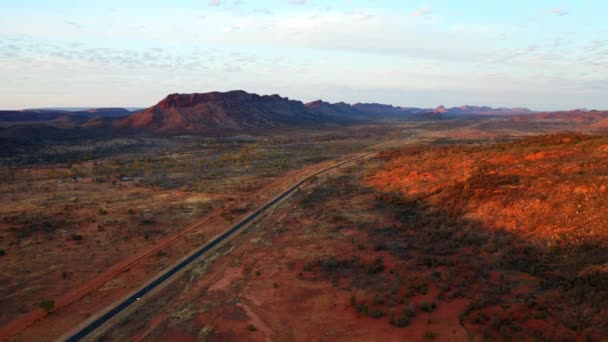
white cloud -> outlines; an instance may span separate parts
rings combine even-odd
[[[239,28],[241,27],[234,25],[230,25],[232,26],[228,26],[223,29],[223,32],[228,33],[235,32],[241,29]]]
[[[520,28],[493,22],[478,24],[461,21],[457,15],[447,21],[427,6],[406,14],[347,5],[329,10],[315,5],[310,1],[296,10],[279,8],[273,16],[267,8],[258,9],[249,2],[238,8],[233,7],[234,0],[200,2],[201,7],[220,6],[219,10],[196,10],[174,7],[162,12],[119,12],[110,17],[98,16],[82,19],[83,27],[77,30],[61,15],[50,13],[34,14],[27,20],[17,16],[7,17],[0,35],[0,78],[12,81],[0,85],[0,102],[13,103],[31,101],[31,97],[19,97],[20,92],[30,94],[56,88],[51,83],[75,81],[72,91],[92,103],[105,88],[110,99],[120,91],[131,94],[133,85],[141,86],[139,98],[155,99],[169,92],[243,88],[254,91],[276,92],[302,99],[323,89],[337,100],[365,101],[367,94],[375,94],[376,100],[398,104],[424,105],[415,98],[424,98],[429,105],[441,102],[456,104],[467,95],[488,95],[491,100],[501,100],[501,91],[514,96],[513,105],[535,105],[524,102],[537,95],[565,103],[569,97],[548,96],[569,81],[581,90],[591,84],[606,85],[608,72],[608,45],[601,35],[579,37],[565,47],[557,34],[521,36],[533,28]],[[598,90],[588,89],[589,95],[579,100],[602,102]],[[552,21],[547,7],[538,20]],[[82,87],[91,93],[78,90],[79,82],[95,82]],[[118,87],[115,79],[126,79],[125,88]],[[417,95],[400,99],[404,91]],[[11,37],[30,37],[15,43]],[[309,77],[301,78],[300,71],[306,71]],[[98,105],[108,105],[100,98]],[[276,0],[287,5],[288,0]],[[542,95],[534,89],[544,89]],[[534,76],[541,69],[541,77]],[[275,56],[286,57],[275,61]]]
[[[564,16],[568,14],[568,11],[566,9],[560,8],[555,8],[550,11],[550,12],[556,15],[560,16]]]
[[[431,15],[433,11],[432,10],[430,7],[423,7],[413,12],[412,15],[416,17],[426,17]]]
[[[365,21],[374,18],[375,15],[368,12],[355,12],[354,14],[353,12],[353,17],[359,20]]]

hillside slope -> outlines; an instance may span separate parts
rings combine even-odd
[[[384,154],[384,167],[368,178],[366,184],[385,193],[384,198],[402,211],[402,219],[412,224],[410,234],[424,240],[428,249],[440,250],[443,255],[457,251],[450,261],[471,251],[477,260],[484,260],[479,272],[486,272],[485,282],[494,282],[494,288],[485,288],[463,314],[462,321],[469,329],[495,336],[516,336],[523,331],[534,336],[549,336],[553,339],[578,340],[608,336],[608,194],[608,137],[569,133],[536,137],[513,143],[481,147],[412,147]],[[459,268],[472,260],[468,259],[454,265]],[[449,282],[445,286],[455,286]]]
[[[65,122],[69,122],[80,123],[95,118],[119,118],[128,116],[132,114],[132,112],[123,108],[94,108],[86,110],[71,111],[61,110],[38,109],[16,110],[0,110],[0,122],[5,123],[47,122],[56,122],[60,123]]]
[[[171,94],[154,106],[118,121],[113,125],[118,128],[145,129],[161,132],[205,132],[215,130],[239,130],[265,128],[282,125],[294,125],[320,123],[330,121],[326,116],[310,110],[301,102],[292,100],[275,95],[263,96],[239,90],[235,91],[188,94]]]

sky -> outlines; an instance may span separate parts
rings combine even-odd
[[[170,93],[189,93],[240,89],[261,94],[278,94],[306,102],[318,99],[334,102],[372,102],[421,107],[480,105],[500,107],[526,107],[537,110],[549,110],[583,108],[608,110],[608,0],[555,1],[551,0],[427,0],[197,0],[158,1],[154,0],[0,0],[0,109],[47,107],[145,107],[153,105]]]

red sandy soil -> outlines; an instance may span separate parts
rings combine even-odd
[[[385,251],[359,250],[352,241],[367,241],[367,233],[357,228],[353,222],[336,225],[331,214],[333,210],[345,213],[345,207],[353,211],[353,215],[374,227],[384,223],[393,223],[390,211],[376,211],[368,204],[373,201],[373,194],[336,198],[332,196],[321,206],[315,205],[302,211],[300,201],[308,195],[309,188],[282,205],[255,227],[236,238],[209,263],[203,263],[192,272],[158,294],[127,320],[138,323],[130,326],[118,323],[105,337],[111,340],[120,339],[170,340],[249,341],[308,341],[312,340],[335,341],[401,340],[423,341],[426,334],[443,341],[461,341],[467,339],[467,333],[459,324],[459,316],[470,301],[464,298],[446,298],[438,301],[438,288],[430,287],[427,293],[410,296],[407,303],[397,303],[391,308],[386,304],[374,306],[399,313],[408,302],[418,306],[424,301],[437,301],[437,307],[429,313],[419,311],[406,328],[399,328],[389,324],[389,317],[373,318],[357,312],[351,303],[351,296],[370,302],[387,285],[383,283],[384,276],[390,278],[392,284],[398,277],[414,281],[422,276],[416,274],[415,265],[411,267],[411,274],[404,262]],[[362,262],[367,263],[380,256],[384,258],[386,271],[370,280],[372,284],[361,286],[350,283],[363,275],[346,275],[330,281],[323,272],[306,266],[318,258],[347,256],[358,255]],[[405,282],[399,291],[399,298],[408,288]],[[399,275],[389,274],[389,269],[395,271]]]
[[[159,293],[155,297],[104,334],[108,340],[123,340],[135,337],[147,340],[269,341],[345,341],[423,341],[511,340],[604,341],[608,335],[608,311],[605,234],[601,230],[606,208],[604,193],[607,139],[570,134],[535,138],[517,143],[486,147],[405,148],[359,166],[345,169],[306,188],[268,215],[263,221],[242,233],[209,259]],[[576,240],[560,236],[559,249],[549,233],[551,226],[569,217]],[[552,212],[523,210],[520,201],[547,203]],[[590,216],[584,222],[567,215],[570,205]],[[514,229],[509,225],[514,215],[523,228]],[[582,203],[600,212],[586,211]],[[494,205],[493,211],[484,211],[486,205]],[[568,188],[571,197],[561,196]]]
[[[290,172],[245,198],[243,193],[240,201],[234,201],[235,196],[229,196],[232,201],[185,228],[178,228],[174,234],[158,240],[152,245],[133,246],[132,255],[123,255],[123,259],[108,265],[106,260],[106,269],[97,269],[98,276],[88,279],[71,279],[74,287],[62,289],[61,296],[55,295],[55,289],[50,288],[48,294],[38,294],[44,298],[55,298],[54,308],[48,313],[42,309],[37,309],[17,317],[2,327],[0,334],[2,339],[15,335],[17,340],[28,340],[42,336],[49,340],[66,332],[92,314],[131,292],[173,260],[178,259],[209,239],[225,230],[230,224],[226,219],[226,213],[232,214],[232,208],[253,208],[261,205],[267,200],[290,186],[295,180],[331,164],[332,160]],[[189,193],[182,191],[166,191],[173,200],[180,196],[188,197]],[[237,219],[247,213],[245,211],[232,219]],[[222,197],[221,193],[212,197]]]
[[[384,170],[377,173],[369,179],[368,184],[384,191],[398,191],[413,197],[426,199],[429,203],[449,207],[451,211],[461,213],[468,218],[478,220],[488,226],[507,230],[525,238],[536,239],[539,243],[558,246],[579,245],[589,241],[605,244],[608,240],[608,216],[605,193],[608,182],[604,176],[608,170],[606,162],[608,142],[606,138],[591,139],[585,136],[557,136],[549,136],[546,141],[536,138],[524,142],[485,148],[468,148],[454,147],[430,149],[422,151],[404,150],[390,155]]]
[[[511,144],[472,148],[468,147],[410,148],[386,154],[384,167],[367,179],[366,184],[391,194],[386,196],[398,203],[419,203],[432,208],[435,214],[464,227],[473,223],[481,228],[477,237],[489,236],[497,241],[476,248],[495,268],[525,270],[509,281],[506,290],[475,300],[465,316],[465,326],[471,330],[481,331],[486,336],[517,336],[518,331],[535,338],[547,337],[556,340],[604,340],[608,334],[608,298],[604,290],[608,284],[608,198],[605,193],[608,183],[608,138],[573,134],[560,134],[532,138]],[[443,233],[454,238],[463,232],[455,230]],[[517,287],[513,282],[521,284],[525,280],[534,286]],[[436,229],[444,230],[440,221]]]
[[[206,340],[210,341],[313,340],[333,341],[408,340],[466,341],[471,338],[505,340],[603,341],[608,334],[608,298],[605,291],[608,282],[606,244],[606,187],[608,138],[569,134],[534,138],[520,142],[486,147],[409,147],[320,178],[275,209],[194,268],[157,293],[103,335],[109,340],[181,341]],[[51,331],[52,315],[19,337],[25,341]],[[147,278],[139,265],[118,279],[126,284]],[[87,297],[69,307],[81,311]],[[93,303],[101,303],[99,296],[91,295]]]

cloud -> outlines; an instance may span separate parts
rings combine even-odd
[[[432,10],[430,7],[424,7],[420,9],[413,12],[412,15],[416,17],[426,17],[431,15],[433,11]]]
[[[556,48],[562,47],[566,42],[567,44],[567,39],[564,37],[558,37],[553,40],[553,47]]]
[[[253,14],[270,15],[274,15],[274,12],[268,8],[257,8],[252,11]]]
[[[223,32],[228,33],[235,32],[241,29],[239,28],[241,27],[234,25],[230,25],[232,26],[228,26],[223,29]]]
[[[375,16],[374,15],[368,12],[356,12],[352,15],[357,19],[362,21],[366,21],[371,19]]]
[[[555,8],[550,11],[550,12],[556,15],[560,16],[564,16],[568,14],[568,11],[566,9],[560,8]]]
[[[230,73],[242,72],[242,68],[240,66],[236,65],[228,65],[228,64],[224,66],[223,71]]]
[[[608,47],[608,39],[604,39],[606,40],[595,40],[591,42],[592,43],[588,45],[584,48],[588,51],[597,51],[603,49],[604,47]]]
[[[76,28],[82,28],[82,25],[74,21],[65,21],[64,20],[65,24],[72,26]]]
[[[487,94],[489,81],[478,75],[496,73],[502,75],[492,85],[497,95],[491,99],[501,100],[500,91],[510,92],[520,100],[533,97],[520,90],[547,89],[546,93],[559,88],[549,80],[534,83],[540,69],[545,76],[559,76],[569,81],[605,79],[608,74],[608,47],[602,26],[589,26],[590,36],[582,35],[569,43],[560,39],[562,30],[539,22],[538,27],[548,34],[531,35],[529,30],[492,21],[482,24],[469,23],[463,18],[443,18],[444,10],[429,2],[399,11],[382,11],[364,1],[370,8],[347,5],[348,0],[334,0],[343,5],[327,9],[317,1],[272,0],[276,6],[258,7],[257,2],[247,1],[247,6],[234,9],[235,0],[203,0],[202,5],[216,6],[203,13],[187,8],[173,7],[162,13],[118,13],[108,17],[74,18],[61,15],[42,14],[28,22],[10,15],[0,34],[0,79],[16,80],[28,75],[32,80],[16,86],[10,81],[0,85],[0,103],[28,103],[33,97],[18,97],[30,89],[53,92],[58,81],[104,81],[110,98],[117,89],[139,92],[140,98],[156,99],[154,94],[187,89],[195,91],[234,87],[260,89],[276,92],[284,86],[286,95],[316,94],[320,90],[296,72],[308,70],[315,85],[353,87],[352,92],[343,92],[337,96],[347,95],[356,98],[372,89],[430,89],[437,92],[438,101],[447,103],[448,89],[456,89],[463,80],[467,82],[467,90],[455,95],[454,103],[467,94]],[[566,10],[551,11],[553,4],[541,9],[537,20],[564,20],[575,14],[562,18]],[[597,97],[580,98],[580,102],[605,103],[598,90],[590,89]],[[142,87],[135,90],[120,87],[116,80],[131,80]],[[378,92],[378,99],[401,102],[399,91],[392,97]],[[83,24],[83,30],[74,29],[69,20]],[[278,54],[284,55],[287,61],[276,61],[272,58]],[[90,88],[92,94],[104,93],[101,87]],[[48,80],[49,86],[33,82],[40,79]],[[412,72],[401,76],[393,71]],[[75,87],[75,94],[87,93]],[[549,97],[539,96],[538,104]],[[311,63],[301,68],[302,62]]]

